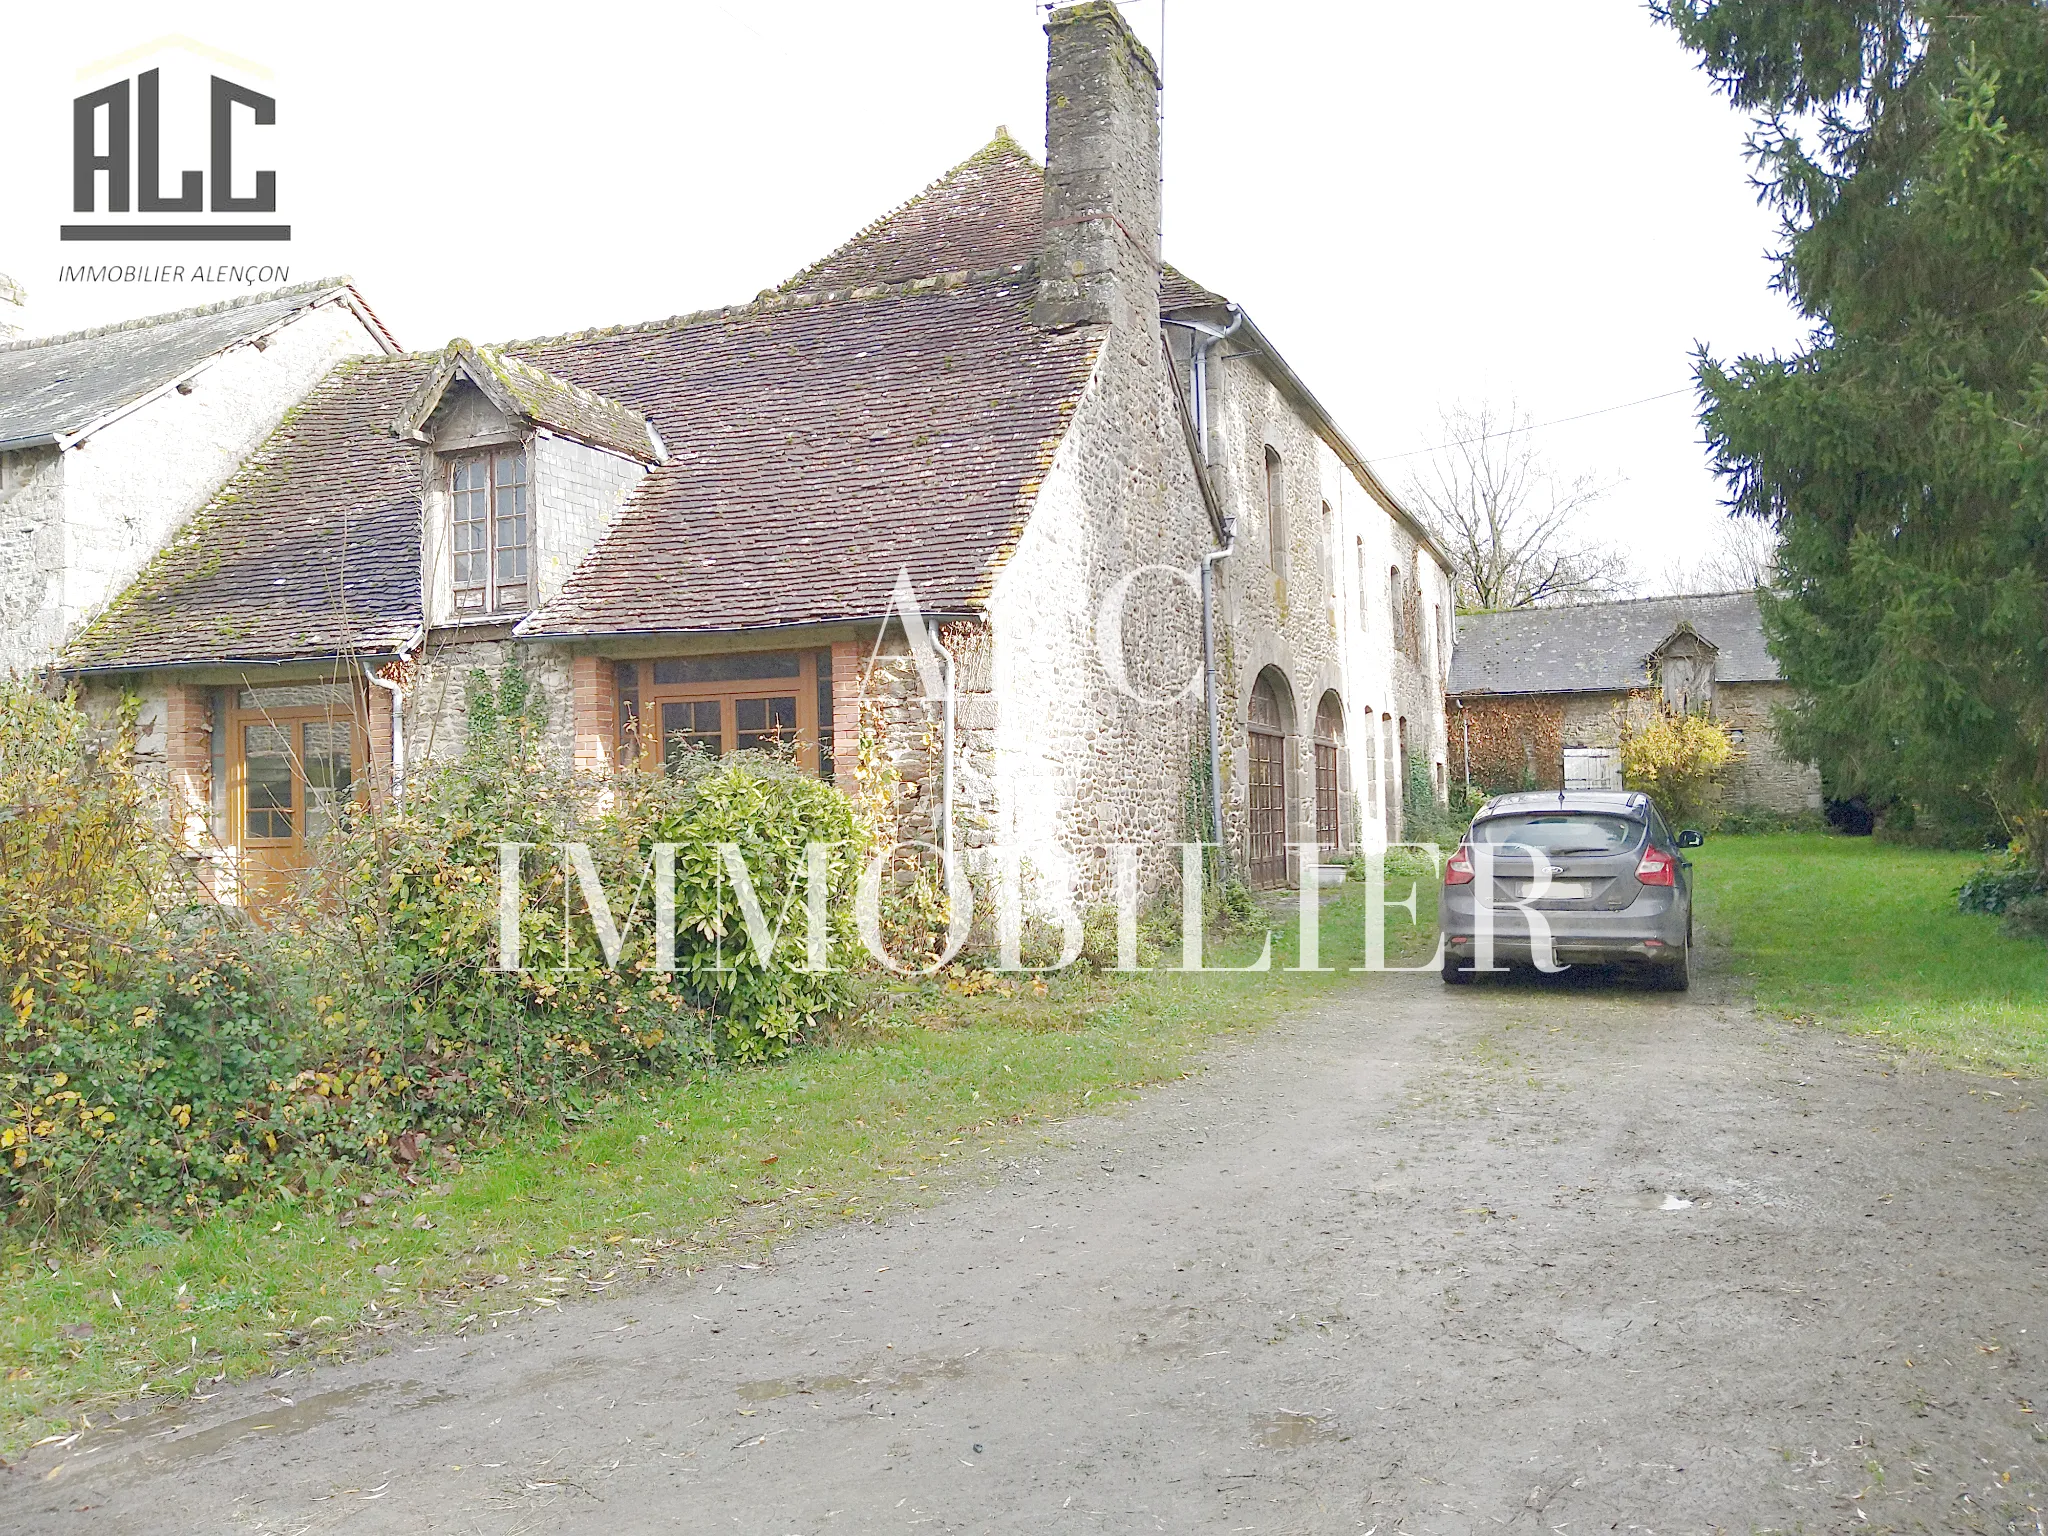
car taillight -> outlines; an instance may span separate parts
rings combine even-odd
[[[1677,861],[1674,855],[1653,846],[1647,848],[1636,870],[1636,877],[1642,885],[1674,886]]]
[[[1460,885],[1472,883],[1474,876],[1469,847],[1462,843],[1448,861],[1445,867],[1444,881],[1445,885]]]

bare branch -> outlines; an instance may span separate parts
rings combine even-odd
[[[1616,595],[1627,587],[1631,572],[1621,551],[1581,537],[1579,529],[1586,511],[1612,487],[1587,474],[1567,478],[1550,467],[1534,445],[1528,413],[1483,404],[1476,409],[1455,406],[1440,413],[1445,445],[1410,483],[1410,498],[1455,560],[1460,608],[1488,610],[1593,600]]]

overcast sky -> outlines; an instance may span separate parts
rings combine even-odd
[[[474,7],[360,2],[342,7],[100,2],[89,8],[17,5],[12,11],[0,128],[13,175],[0,215],[0,268],[28,288],[35,329],[93,324],[230,296],[219,288],[61,285],[60,263],[285,260],[294,280],[348,272],[406,346],[532,336],[743,301],[815,258],[979,148],[1000,123],[1042,157],[1044,41],[1034,0],[786,0]],[[1539,441],[1558,468],[1617,480],[1591,532],[1630,544],[1647,573],[1710,546],[1722,516],[1693,418],[1688,357],[1696,340],[1724,353],[1795,346],[1802,329],[1767,284],[1772,227],[1746,183],[1742,124],[1637,0],[1466,0],[1461,4],[1165,0],[1166,257],[1245,306],[1397,490],[1439,440],[1439,407],[1514,402],[1545,423],[1680,390],[1685,393],[1542,430]],[[181,34],[271,70],[279,120],[270,146],[292,242],[270,246],[59,244],[69,201],[69,100],[85,88],[143,65],[78,72],[165,34]],[[175,97],[165,68],[164,172],[205,164],[203,112]],[[1136,0],[1124,10],[1148,45],[1160,44],[1161,0]]]

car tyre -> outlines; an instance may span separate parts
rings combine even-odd
[[[1474,978],[1474,972],[1456,957],[1447,955],[1442,962],[1441,973],[1443,982],[1448,985],[1470,985]]]
[[[1676,959],[1665,962],[1658,968],[1655,984],[1659,990],[1673,992],[1685,992],[1689,990],[1690,980],[1690,967],[1689,960],[1691,946],[1688,942],[1678,948]]]

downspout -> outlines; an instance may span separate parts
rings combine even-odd
[[[1236,333],[1245,321],[1245,312],[1234,304],[1229,306],[1233,316],[1229,326],[1220,330],[1196,321],[1176,318],[1168,322],[1196,333],[1201,339],[1192,346],[1195,427],[1205,465],[1214,461],[1210,430],[1210,414],[1208,380],[1208,355],[1211,348]]]
[[[1223,540],[1219,547],[1203,555],[1200,566],[1203,636],[1204,683],[1207,714],[1211,830],[1217,849],[1219,889],[1228,883],[1229,869],[1221,780],[1222,732],[1215,641],[1215,565],[1233,551],[1235,519],[1225,519]],[[1235,333],[1244,322],[1244,312],[1232,304],[1233,317],[1229,326],[1220,330],[1191,321],[1175,320],[1199,336],[1191,347],[1196,437],[1205,470],[1213,459],[1208,354],[1213,346]]]
[[[1226,524],[1226,540],[1220,547],[1204,554],[1200,563],[1200,586],[1202,610],[1205,697],[1207,713],[1211,824],[1218,857],[1219,888],[1228,882],[1228,858],[1222,810],[1220,697],[1217,677],[1214,614],[1214,565],[1231,554],[1234,543],[1234,520]]]
[[[369,663],[364,662],[364,673],[368,683],[389,693],[391,700],[392,735],[391,740],[391,787],[394,803],[402,798],[406,763],[403,720],[404,688],[398,681],[382,677]],[[410,651],[420,644],[426,631],[423,624],[409,639],[401,643],[394,654],[394,661],[402,665]]]
[[[944,686],[942,741],[942,799],[940,839],[942,853],[947,867],[949,887],[953,878],[955,778],[954,766],[955,748],[955,704],[957,663],[941,641],[939,626],[935,621],[929,627],[930,640],[943,666]]]
[[[1208,697],[1208,826],[1217,843],[1217,890],[1231,884],[1231,850],[1223,832],[1223,699],[1217,687],[1217,560],[1226,559],[1237,541],[1237,520],[1227,517],[1223,523],[1223,544],[1202,556],[1202,688]],[[1189,326],[1201,336],[1191,349],[1194,354],[1194,439],[1202,445],[1202,467],[1207,468],[1217,455],[1208,428],[1208,349],[1232,335],[1245,323],[1245,311],[1231,304],[1231,323],[1220,331],[1208,326]]]

